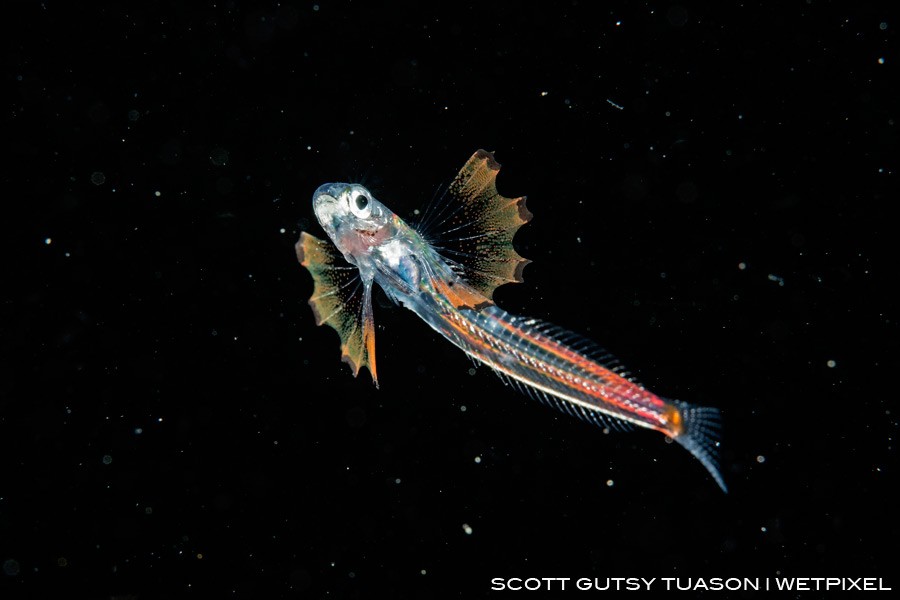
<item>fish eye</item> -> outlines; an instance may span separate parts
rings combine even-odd
[[[368,218],[371,213],[371,206],[370,201],[367,195],[363,193],[359,193],[353,197],[348,199],[351,211],[357,218]]]

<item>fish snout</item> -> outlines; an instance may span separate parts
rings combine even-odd
[[[347,184],[332,183],[320,185],[313,194],[313,209],[318,221],[329,234],[333,233],[339,224],[341,217],[342,217],[340,204],[338,200]]]

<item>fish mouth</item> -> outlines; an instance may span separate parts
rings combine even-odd
[[[342,217],[338,200],[342,190],[346,185],[333,183],[321,185],[317,188],[313,195],[313,208],[317,219],[322,227],[330,234],[336,230]]]

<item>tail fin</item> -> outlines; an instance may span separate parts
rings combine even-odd
[[[719,451],[721,432],[721,419],[719,409],[708,407],[698,407],[687,403],[675,401],[674,403],[680,412],[682,423],[682,431],[672,438],[685,448],[700,461],[723,491],[727,493],[727,488],[720,472]]]

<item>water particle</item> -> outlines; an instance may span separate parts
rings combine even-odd
[[[462,412],[466,412],[467,409],[465,405],[463,405],[460,407],[460,411]]]
[[[480,464],[482,459],[481,458],[480,456],[476,456],[475,458],[474,456],[474,461],[476,464]]]
[[[835,368],[837,363],[836,362],[835,360],[828,360],[827,363],[826,363],[829,368]]]
[[[423,569],[420,571],[421,575],[426,575],[426,571],[427,570]]]
[[[308,145],[307,148],[308,151],[311,151],[312,149],[311,145]]]
[[[476,370],[474,367],[468,369],[468,373],[470,376],[474,376],[476,374]]]
[[[767,276],[770,281],[777,282],[779,286],[784,286],[784,279],[781,277],[777,275],[773,274],[768,274],[768,276]]]
[[[93,184],[99,186],[106,182],[105,173],[98,171],[91,173],[90,179]]]
[[[67,558],[63,557],[59,557],[61,558],[58,558],[57,563],[59,567],[66,567],[68,564]]]
[[[151,515],[153,512],[153,508],[149,506],[147,506],[144,511],[146,515]]]
[[[129,120],[133,122],[138,120],[140,117],[140,112],[135,109],[131,109],[133,110],[129,110],[127,115]]]
[[[606,485],[609,487],[613,487],[614,485],[614,480],[610,479],[606,481]]]
[[[878,58],[877,62],[882,65],[885,64],[885,60],[883,57],[879,57],[881,58]]]
[[[542,97],[545,97],[549,95],[549,92],[545,91],[542,91],[541,94]]]
[[[879,25],[879,29],[882,30],[882,31],[887,29],[888,28],[888,24],[885,22],[881,22]]]
[[[401,479],[400,478],[396,478],[394,483],[399,485],[401,483]]]
[[[761,529],[761,532],[765,533],[767,532],[767,528],[764,526],[763,526],[759,529]]]
[[[102,459],[103,465],[107,465],[111,464],[113,458],[109,455],[104,455]]]
[[[765,463],[766,459],[763,455],[758,455],[756,458],[757,463],[761,464]]]
[[[227,165],[229,158],[229,154],[227,150],[223,148],[219,147],[214,147],[210,152],[210,160],[213,165],[221,167]]]
[[[282,234],[286,233],[286,229],[284,228],[280,228],[280,233]]]
[[[473,528],[469,525],[464,523],[462,526],[463,530],[464,531],[466,535],[471,535],[473,532]]]
[[[740,262],[738,265],[739,270],[745,270],[747,266],[745,262]]]
[[[50,245],[52,242],[52,238],[48,237],[44,240],[45,245]]]
[[[141,435],[143,433],[143,429],[139,427],[138,427],[134,429],[134,433],[137,435]]]
[[[313,11],[317,12],[321,9],[320,8],[318,4],[314,4],[312,8],[313,10]],[[352,574],[351,575],[352,577]]]
[[[157,191],[154,192],[154,196],[157,197],[161,197],[161,192],[157,190]]]
[[[616,21],[615,25],[617,26],[621,26],[622,21]]]

